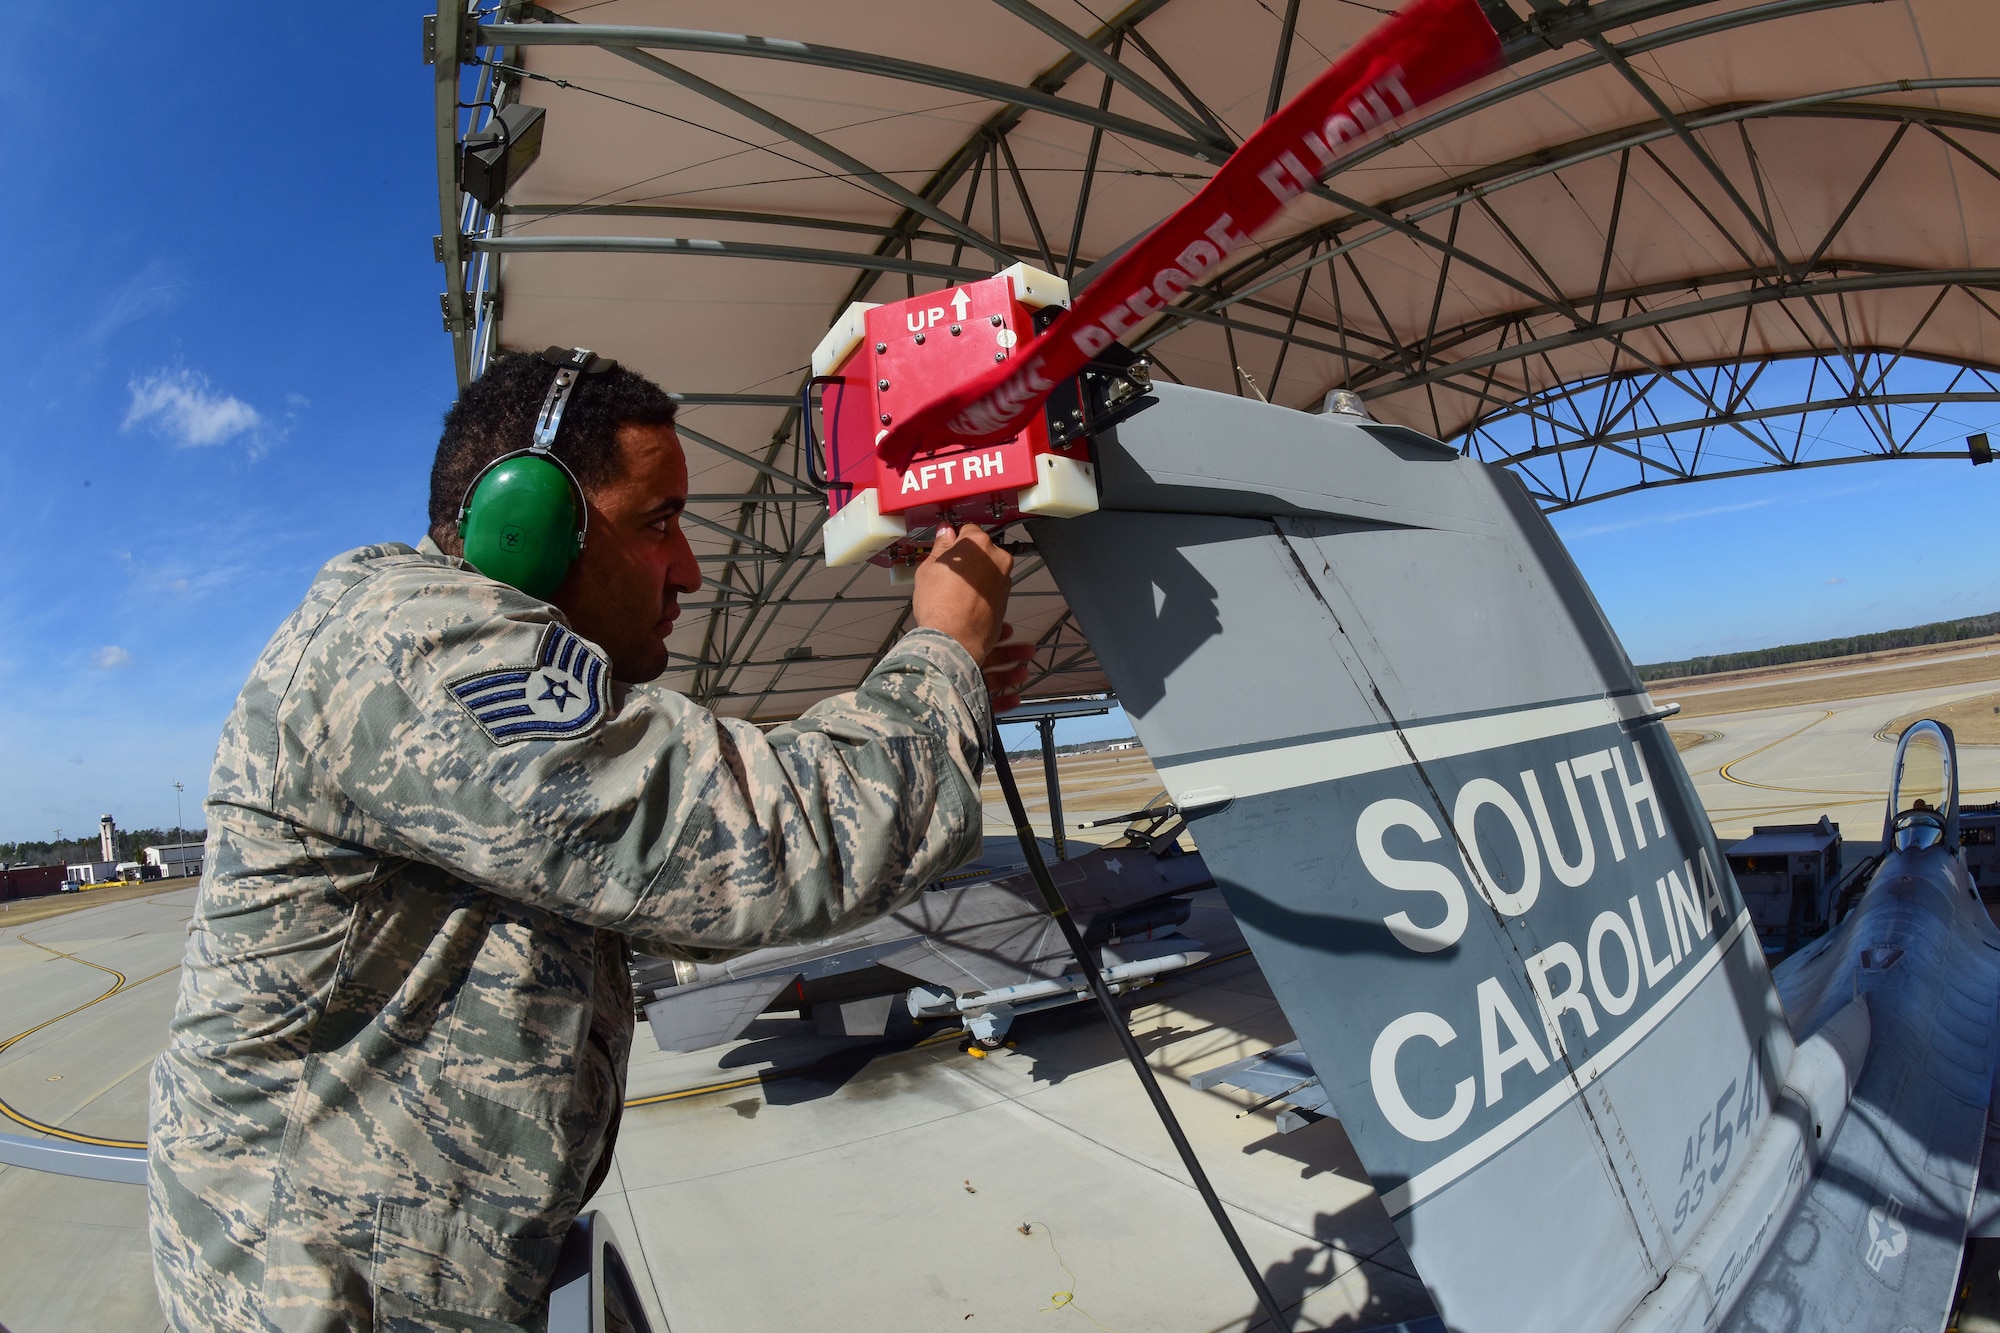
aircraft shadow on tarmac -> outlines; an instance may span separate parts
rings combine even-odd
[[[1261,1276],[1287,1318],[1286,1333],[1309,1328],[1318,1333],[1344,1333],[1381,1327],[1435,1316],[1417,1293],[1422,1290],[1405,1254],[1393,1243],[1369,1253],[1367,1248],[1354,1245],[1343,1232],[1343,1219],[1353,1219],[1365,1206],[1358,1203],[1338,1213],[1320,1213],[1314,1218],[1313,1233],[1320,1244],[1299,1246],[1288,1259],[1266,1266]],[[1409,1278],[1410,1296],[1391,1305],[1373,1288],[1359,1310],[1342,1315],[1325,1324],[1312,1323],[1300,1307],[1313,1294],[1344,1276],[1336,1268],[1342,1253],[1353,1258],[1365,1277],[1369,1275],[1364,1262],[1389,1267]],[[1246,1333],[1256,1333],[1271,1327],[1254,1305],[1244,1316]],[[1387,1250],[1395,1260],[1389,1264],[1374,1256]],[[1446,1333],[1441,1322],[1435,1328]]]
[[[827,1097],[841,1091],[878,1058],[910,1049],[930,1029],[913,1029],[909,1035],[886,1038],[849,1038],[821,1036],[810,1020],[763,1017],[755,1021],[745,1035],[750,1039],[723,1054],[717,1063],[724,1070],[754,1065],[769,1065],[759,1073],[759,1094],[765,1103],[776,1106],[797,1105]]]

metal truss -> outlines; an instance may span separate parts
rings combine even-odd
[[[1832,256],[1834,241],[1914,126],[1943,142],[1972,167],[2000,178],[2000,169],[1953,134],[2000,135],[2000,118],[1856,100],[1895,92],[2000,86],[2000,79],[1907,80],[1767,103],[1728,105],[1673,119],[1687,132],[1732,126],[1742,135],[1750,162],[1757,160],[1748,125],[1794,118],[1873,121],[1897,127],[1836,221],[1805,261],[1790,260],[1768,235],[1760,210],[1749,209],[1763,254],[1738,243],[1739,267],[1629,290],[1607,288],[1634,162],[1642,160],[1671,188],[1708,207],[1650,145],[1679,133],[1664,121],[1647,122],[1540,152],[1533,159],[1501,163],[1378,205],[1365,205],[1328,190],[1328,196],[1354,209],[1348,216],[1278,241],[1143,335],[1138,346],[1152,348],[1191,323],[1204,322],[1329,353],[1352,363],[1346,383],[1371,399],[1433,386],[1477,398],[1498,412],[1526,392],[1492,370],[1594,342],[1641,360],[1623,341],[1628,334],[1772,303],[1795,303],[1828,346],[1845,354],[1853,350],[1825,311],[1828,299],[1876,289],[1958,289],[1992,318],[2000,295],[2000,268],[1906,269]],[[1386,330],[1379,300],[1350,258],[1355,253],[1388,241],[1412,242],[1435,256],[1440,291],[1457,262],[1516,291],[1521,303],[1506,312],[1453,327],[1428,326],[1393,337],[1296,313],[1319,269],[1339,306],[1343,289]],[[1531,249],[1504,222],[1505,192],[1614,155],[1620,164],[1594,292],[1558,291]],[[1508,237],[1525,272],[1511,272],[1454,244],[1458,221],[1476,210]],[[1294,294],[1290,309],[1259,296],[1286,287]]]
[[[1464,436],[1464,451],[1482,461],[1512,467],[1541,506],[1551,512],[1656,487],[1723,478],[1876,461],[1968,458],[1967,436],[1985,431],[2000,415],[2000,375],[1987,368],[1951,365],[1866,349],[1853,357],[1828,355],[1680,368],[1674,377],[1647,370],[1597,376],[1538,392],[1484,419]]]
[[[1515,468],[1543,507],[1558,510],[1658,485],[1860,461],[1964,456],[1962,434],[1989,421],[2000,378],[1989,365],[1940,365],[1854,336],[1846,303],[1874,291],[1919,291],[1930,307],[2000,321],[2000,268],[1897,269],[1844,251],[1841,232],[1900,151],[1942,144],[1959,168],[2000,178],[2000,119],[1923,106],[1942,90],[2000,86],[2000,79],[1913,79],[1774,100],[1675,110],[1642,72],[1641,58],[1686,43],[1870,0],[1773,0],[1718,12],[1701,0],[1481,0],[1501,30],[1509,62],[1532,70],[1400,127],[1348,156],[1318,192],[1338,216],[1271,241],[1213,285],[1192,291],[1136,340],[1173,379],[1177,333],[1217,329],[1229,347],[1276,343],[1275,366],[1253,391],[1288,406],[1313,405],[1332,383],[1284,378],[1291,352],[1337,358],[1340,383],[1370,400],[1431,403],[1433,431],[1476,457]],[[1028,0],[990,0],[1061,47],[1063,55],[1023,85],[872,53],[763,36],[579,23],[520,0],[481,11],[447,0],[436,19],[436,115],[445,319],[461,384],[492,354],[502,303],[498,263],[504,253],[617,251],[688,264],[716,257],[846,268],[854,277],[827,319],[888,283],[959,282],[1023,259],[1086,285],[1123,246],[1092,255],[1081,250],[1106,136],[1165,156],[1163,171],[1198,183],[1253,125],[1230,125],[1200,97],[1201,71],[1177,71],[1148,40],[1146,23],[1177,0],[1133,0],[1088,32],[1070,29]],[[886,225],[786,213],[589,201],[484,209],[456,191],[457,145],[520,92],[529,45],[593,46],[692,93],[769,134],[770,151],[802,156],[897,205]],[[744,490],[696,498],[706,596],[685,605],[708,616],[700,650],[678,658],[701,701],[747,701],[749,713],[823,688],[786,686],[794,663],[837,660],[796,655],[813,630],[776,632],[777,610],[857,605],[853,584],[803,597],[825,511],[803,475],[796,395],[688,392],[683,401],[743,409],[744,430],[682,431],[685,442],[748,468]],[[803,63],[991,100],[993,111],[915,188],[669,58],[681,53]],[[1367,204],[1343,189],[1342,177],[1401,146],[1584,74],[1609,70],[1632,86],[1652,116],[1510,161],[1461,170],[1405,196]],[[1767,128],[1802,119],[1880,125],[1887,137],[1833,226],[1806,251],[1780,244],[1773,221],[1784,209],[1757,148]],[[1595,285],[1565,288],[1508,220],[1512,196],[1609,160],[1617,162]],[[1642,185],[1693,202],[1729,242],[1728,262],[1695,280],[1620,288],[1611,282],[1625,200]],[[757,223],[788,235],[784,244],[682,237],[511,235],[508,224],[569,214],[713,224]],[[1090,130],[1081,182],[1028,183],[1010,140],[1028,117],[1052,117]],[[1358,260],[1417,252],[1436,285],[1428,322],[1394,326]],[[1680,329],[1741,319],[1744,355],[1727,363],[1691,364],[1676,352]],[[1065,614],[1038,643],[1037,680],[1092,666],[1088,646]],[[1505,309],[1455,323],[1440,320],[1447,285],[1469,273],[1510,293]],[[1751,318],[1775,315],[1805,334],[1816,355],[1774,364],[1750,351]],[[1273,45],[1266,112],[1281,102],[1299,5],[1288,0]],[[1461,243],[1461,223],[1473,218],[1508,241],[1504,252]],[[1558,371],[1557,358],[1593,347],[1603,371],[1578,377]],[[1161,121],[1140,121],[1110,109],[1114,89],[1147,105]],[[1028,233],[1001,235],[1003,197]]]

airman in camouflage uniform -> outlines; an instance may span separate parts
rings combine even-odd
[[[659,685],[614,682],[612,662],[555,607],[488,579],[431,543],[366,547],[330,561],[259,659],[220,740],[208,801],[211,839],[169,1046],[154,1066],[150,1196],[157,1282],[169,1322],[178,1330],[535,1328],[564,1231],[609,1164],[633,1027],[625,945],[692,958],[826,936],[898,907],[976,850],[989,700],[979,661],[950,633],[918,628],[898,641],[859,687],[770,732],[717,716]]]

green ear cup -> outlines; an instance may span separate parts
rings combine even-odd
[[[467,501],[460,527],[465,559],[484,575],[544,600],[556,589],[579,549],[579,527],[575,496],[566,470],[548,458],[524,455],[497,462],[477,483]]]

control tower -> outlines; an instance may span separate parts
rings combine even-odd
[[[116,845],[117,831],[113,815],[105,814],[100,818],[100,860],[115,863],[119,859]]]

